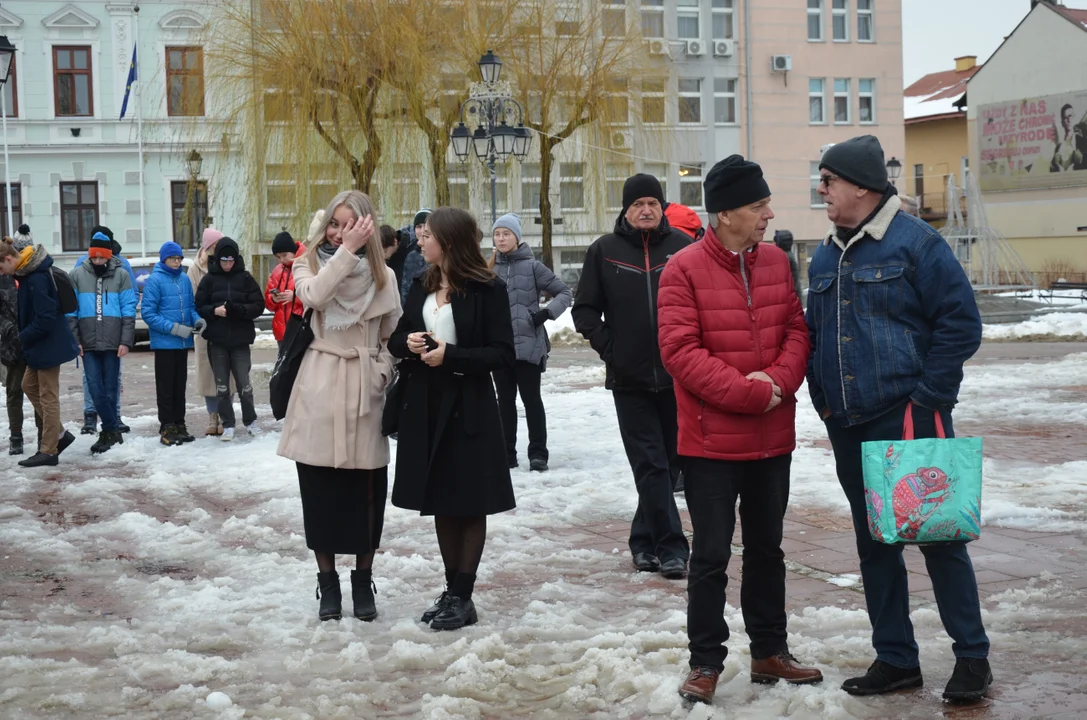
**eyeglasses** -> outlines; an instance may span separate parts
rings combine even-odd
[[[819,184],[829,189],[829,188],[833,181],[839,179],[838,177],[833,175],[828,174],[820,175]]]

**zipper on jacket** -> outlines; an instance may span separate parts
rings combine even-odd
[[[751,289],[749,280],[746,271],[744,253],[743,251],[737,255],[739,262],[741,276],[744,284],[749,314],[749,319],[754,337],[757,361],[761,366],[761,340],[759,330],[757,326],[753,305]],[[760,421],[759,426],[760,430],[759,447],[765,447],[765,423]]]
[[[844,375],[842,343],[842,315],[841,311],[842,301],[841,295],[842,281],[842,276],[841,272],[844,256],[848,248],[848,246],[842,250],[838,261],[837,272],[836,304],[837,326],[836,331],[838,351],[838,358],[843,408],[843,412],[848,413],[848,406]]]
[[[651,276],[651,266],[649,250],[649,232],[643,232],[643,245],[645,264],[645,272],[647,291],[647,295],[651,327],[655,336],[657,329],[657,323],[655,309],[655,303],[653,299]],[[652,362],[653,370],[653,375],[655,390],[659,384],[659,376],[655,357]],[[659,340],[654,336],[654,341],[659,343]]]

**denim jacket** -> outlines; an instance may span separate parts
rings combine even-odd
[[[840,240],[833,228],[817,248],[810,264],[807,320],[812,346],[807,372],[809,388],[817,413],[829,408],[835,419],[846,427],[874,419],[908,398],[918,405],[932,409],[953,407],[957,399],[965,362],[977,351],[981,341],[981,322],[971,284],[947,242],[929,225],[900,211],[901,201],[893,196],[847,245]]]

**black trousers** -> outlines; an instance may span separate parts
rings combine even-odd
[[[188,350],[178,349],[174,350],[154,350],[154,368],[158,414],[158,418],[161,425],[185,425],[186,404],[185,397],[187,377],[187,364]]]
[[[517,421],[516,396],[519,391],[525,409],[529,438],[528,453],[529,460],[538,459],[548,461],[546,417],[545,409],[541,396],[541,367],[525,361],[517,361],[513,369],[503,369],[493,373],[505,439],[507,460],[516,460]]]
[[[663,562],[673,558],[688,559],[690,552],[688,542],[684,534],[673,494],[673,469],[677,459],[676,452],[678,437],[677,410],[674,392],[669,389],[658,392],[639,390],[614,390],[613,395],[621,436],[632,469],[639,498],[638,506],[632,522],[629,544],[632,554],[645,553],[656,556]]]
[[[740,604],[753,659],[763,659],[787,650],[787,618],[785,610],[785,563],[782,549],[783,523],[789,494],[791,454],[763,460],[733,462],[686,457],[682,459],[687,503],[693,527],[694,537],[688,582],[688,632],[691,667],[706,666],[722,669],[727,652],[729,629],[724,617],[726,574],[736,520],[735,507],[738,499],[743,545]]]
[[[247,426],[256,421],[253,390],[250,380],[251,362],[251,350],[248,345],[230,348],[208,342],[208,355],[215,381],[220,419],[224,428],[234,428],[236,421],[229,384],[229,378],[232,373],[241,403],[243,424]]]

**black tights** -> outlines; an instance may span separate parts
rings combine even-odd
[[[446,572],[447,582],[451,584],[454,577],[458,574],[475,575],[479,566],[486,538],[487,515],[478,516],[435,516],[435,524],[437,537]]]
[[[368,521],[372,538],[376,536],[375,525],[377,519],[374,498],[374,486],[373,473],[368,471],[367,476],[369,500]],[[336,571],[335,554],[314,551],[319,571],[323,573]],[[364,555],[356,555],[356,570],[372,570],[376,549],[377,542],[375,538],[371,543],[374,550]],[[385,508],[381,508],[382,513]]]

